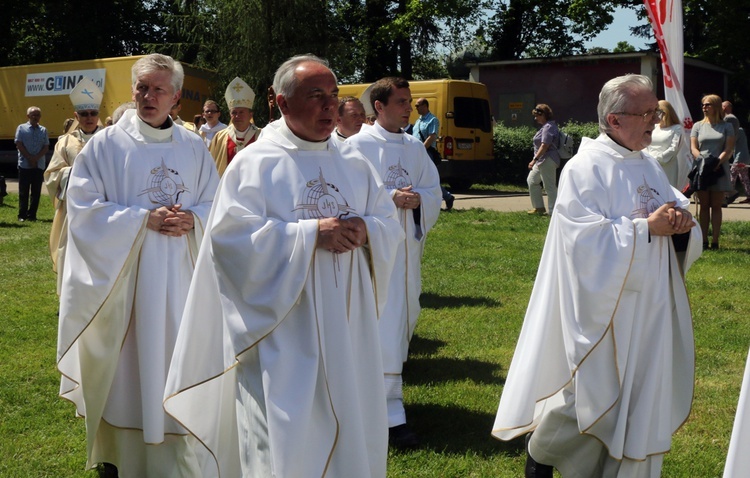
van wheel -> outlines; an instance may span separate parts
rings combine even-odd
[[[448,181],[451,191],[467,190],[470,189],[473,184],[472,180],[464,178],[452,178]]]

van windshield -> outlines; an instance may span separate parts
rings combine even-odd
[[[485,132],[491,132],[491,117],[489,104],[488,100],[484,99],[467,97],[454,97],[454,122],[456,127],[471,128],[479,129]]]

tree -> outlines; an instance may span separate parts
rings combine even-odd
[[[696,58],[727,69],[733,72],[729,78],[729,99],[735,104],[734,112],[743,122],[748,120],[748,113],[750,109],[750,47],[744,37],[748,20],[748,12],[750,8],[750,0],[683,0],[683,39],[685,56]],[[633,29],[638,36],[646,38],[653,38],[653,31],[649,24]],[[639,16],[645,18],[645,8],[640,8]],[[656,51],[656,43],[650,46]],[[691,78],[685,78],[686,83]]]
[[[616,7],[642,4],[636,0],[618,1],[602,0],[496,0],[492,8],[495,12],[485,31],[488,43],[492,46],[491,58],[498,60],[508,60],[529,57],[543,57],[569,55],[585,52],[584,43],[598,34],[613,21],[612,13]]]
[[[614,54],[615,53],[633,52],[637,50],[636,49],[633,45],[629,44],[629,42],[625,41],[619,41],[613,50]]]
[[[165,4],[159,1],[125,0],[102,2],[91,0],[80,0],[74,4],[61,0],[28,0],[4,9],[6,14],[0,17],[0,27],[6,34],[6,40],[0,44],[0,66],[76,60],[128,55],[142,52],[141,44],[146,41],[152,41],[160,35],[157,29],[143,29]]]
[[[483,11],[488,0],[396,0],[366,0],[362,28],[365,34],[361,41],[357,44],[357,49],[364,52],[365,64],[361,79],[366,82],[373,81],[383,76],[394,75],[402,76],[408,79],[419,78],[434,78],[437,73],[446,75],[445,62],[438,59],[440,50],[449,51],[457,51],[476,36],[476,31],[481,28]]]
[[[610,53],[609,49],[608,49],[604,47],[590,47],[586,52],[586,54],[591,55],[595,55],[606,54]]]

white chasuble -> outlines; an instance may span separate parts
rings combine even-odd
[[[613,458],[637,460],[669,451],[672,433],[687,419],[693,399],[694,353],[692,319],[683,275],[701,252],[700,227],[693,227],[687,253],[676,254],[671,237],[648,235],[647,217],[667,201],[687,210],[690,202],[670,185],[658,162],[649,156],[636,152],[629,154],[604,135],[595,140],[585,138],[577,155],[566,165],[529,306],[501,398],[492,435],[506,441],[535,429],[548,411],[563,404],[562,390],[572,380],[579,431],[601,440]]]
[[[78,156],[70,176],[67,196],[68,208],[68,244],[62,282],[58,344],[58,367],[63,376],[60,395],[76,404],[78,414],[86,418],[89,466],[108,457],[96,455],[108,448],[97,443],[100,419],[116,429],[142,430],[144,443],[160,444],[166,434],[185,434],[186,430],[164,413],[162,405],[164,386],[199,245],[218,181],[213,162],[199,137],[181,128],[173,128],[171,142],[148,143],[140,132],[135,110],[131,110],[116,124],[92,138]],[[170,237],[145,228],[150,209],[181,204],[183,210],[193,212],[195,229],[183,237]]]
[[[223,175],[196,268],[166,390],[165,409],[200,439],[216,458],[217,468],[208,476],[345,477],[384,477],[387,451],[387,425],[377,324],[386,296],[387,282],[401,235],[393,204],[368,162],[350,147],[331,140],[317,145],[294,140],[282,119],[263,129],[260,139],[239,153]],[[368,244],[348,253],[334,254],[317,247],[318,219],[361,217],[367,225]]]
[[[370,161],[378,172],[385,186],[393,196],[394,190],[410,186],[421,196],[421,205],[416,216],[414,210],[398,208],[398,216],[405,236],[399,245],[394,271],[389,285],[388,300],[380,322],[380,328],[385,374],[400,374],[407,358],[409,342],[414,332],[421,309],[419,302],[421,291],[421,261],[424,250],[426,236],[438,219],[442,197],[438,172],[428,155],[422,143],[412,136],[404,133],[390,133],[376,123],[375,125],[363,125],[360,132],[345,141],[361,151]]]
[[[742,478],[747,476],[750,465],[750,453],[747,452],[750,447],[750,400],[750,355],[749,353],[745,369],[734,422],[725,466],[723,476],[725,478]]]

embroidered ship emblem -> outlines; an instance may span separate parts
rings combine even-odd
[[[635,209],[631,214],[631,218],[647,218],[652,213],[664,204],[664,202],[661,198],[659,192],[649,186],[644,175],[644,183],[638,187],[637,191],[638,193],[638,200],[639,208]]]
[[[143,190],[139,195],[140,196],[148,193],[149,199],[152,203],[170,207],[179,203],[181,194],[189,190],[184,184],[178,172],[166,166],[162,157],[161,166],[151,170],[149,180],[148,180],[150,187]]]
[[[302,210],[305,219],[319,219],[333,217],[344,218],[354,211],[348,204],[343,196],[335,185],[327,183],[320,167],[318,178],[308,181],[305,186],[305,190],[302,195],[304,201],[293,210]]]
[[[319,178],[308,181],[302,194],[303,202],[297,206],[294,210],[302,210],[304,219],[318,219],[334,217],[341,219],[345,218],[354,212],[336,186],[326,181],[321,168],[319,168]],[[332,255],[332,264],[334,271],[334,287],[338,288],[338,272],[340,272],[340,265],[337,253]]]
[[[384,184],[387,190],[398,189],[410,186],[412,183],[408,172],[401,166],[400,157],[398,163],[389,167],[384,179]]]

